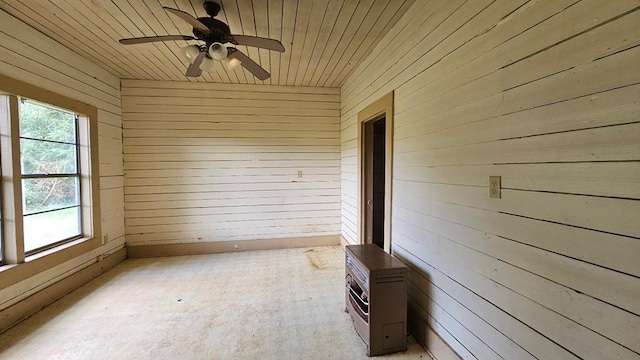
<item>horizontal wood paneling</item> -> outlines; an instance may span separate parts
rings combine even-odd
[[[340,212],[339,90],[255,85],[234,85],[200,84],[192,86],[171,82],[123,81],[123,112],[126,230],[128,243],[132,246],[307,237],[339,234]]]
[[[73,288],[81,285],[82,281],[74,280],[84,269],[88,269],[97,262],[98,257],[121,251],[124,245],[123,161],[122,146],[120,80],[106,70],[80,56],[38,31],[5,12],[0,10],[0,73],[38,87],[94,106],[98,108],[98,141],[100,168],[100,191],[103,241],[105,245],[76,258],[66,259],[61,264],[52,264],[48,270],[35,274],[27,279],[0,290],[0,312],[6,309],[12,313],[9,318],[16,320],[28,315],[39,309],[44,304],[49,303]],[[38,301],[29,301],[19,306],[14,306],[31,296],[57,283],[64,283],[72,284],[63,291],[47,290],[36,297]],[[105,269],[98,272],[91,270],[94,276]],[[0,327],[8,324],[1,322]],[[89,279],[80,275],[85,281]]]
[[[395,50],[387,56],[368,56],[347,80],[341,92],[341,160],[342,236],[350,243],[357,242],[357,113],[389,91],[395,91],[392,245],[394,253],[410,265],[410,302],[417,326],[430,326],[464,359],[566,359],[640,359],[640,292],[640,227],[637,220],[640,209],[640,106],[637,100],[640,93],[640,37],[636,29],[640,16],[640,1],[599,2],[594,0],[540,1],[466,1],[417,2],[376,48],[380,52],[392,43]],[[502,176],[502,199],[489,199],[488,176]]]
[[[126,253],[123,243],[118,247],[108,252],[101,248],[99,256],[100,261],[97,261],[93,258],[89,257],[86,262],[70,269],[69,273],[59,277],[48,283],[46,288],[38,291],[33,291],[33,289],[26,289],[25,293],[32,294],[6,308],[0,309],[0,333],[1,333],[59,299],[98,276],[114,267],[126,259]],[[25,289],[21,289],[17,291],[22,291]]]

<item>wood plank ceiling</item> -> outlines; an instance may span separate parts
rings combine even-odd
[[[0,0],[0,8],[25,22],[74,51],[89,59],[120,78],[133,79],[218,82],[223,83],[289,85],[323,87],[339,87],[356,66],[372,51],[381,38],[401,17],[415,0],[216,0],[223,7],[217,18],[227,23],[234,34],[243,34],[274,38],[282,42],[286,50],[283,54],[255,48],[238,47],[272,74],[270,80],[260,81],[242,68],[230,72],[217,62],[215,72],[205,73],[199,78],[187,78],[184,74],[188,64],[180,48],[196,42],[176,41],[123,46],[117,42],[119,38],[175,34],[192,35],[192,29],[187,23],[163,10],[163,6],[180,9],[198,17],[207,16],[202,6],[202,0],[58,0],[44,1]],[[36,48],[38,44],[27,44]]]

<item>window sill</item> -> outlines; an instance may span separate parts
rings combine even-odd
[[[4,265],[0,265],[0,277],[4,271],[9,271],[14,268],[19,266],[19,264],[2,264]]]
[[[0,266],[0,290],[25,280],[51,269],[77,257],[81,256],[101,246],[100,236],[77,239],[50,249],[31,255],[26,258],[24,263],[16,264],[7,264]]]
[[[27,263],[47,256],[74,246],[82,243],[86,241],[90,241],[92,238],[88,237],[84,237],[67,242],[46,250],[30,255],[25,258],[25,262]]]

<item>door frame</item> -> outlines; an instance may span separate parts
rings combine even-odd
[[[385,118],[385,193],[384,216],[384,249],[387,253],[391,253],[391,230],[392,178],[393,138],[393,104],[394,94],[393,91],[369,105],[358,113],[358,195],[357,199],[358,209],[358,239],[360,244],[366,244],[364,225],[364,219],[366,215],[365,180],[365,140],[364,135],[365,123],[377,120],[383,117]]]

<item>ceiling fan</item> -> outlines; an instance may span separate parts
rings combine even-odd
[[[268,72],[242,52],[235,47],[235,45],[251,46],[281,52],[286,51],[279,40],[253,36],[232,34],[228,25],[221,21],[214,18],[221,9],[220,5],[213,1],[205,0],[203,6],[209,17],[197,18],[183,11],[167,7],[162,7],[168,12],[180,18],[193,26],[193,36],[183,35],[169,35],[129,38],[119,40],[120,44],[127,45],[163,41],[186,40],[197,40],[202,41],[206,44],[192,45],[181,49],[191,64],[184,75],[191,77],[197,77],[201,75],[203,70],[212,72],[215,60],[222,61],[230,70],[241,65],[260,80],[266,80],[271,76]]]

